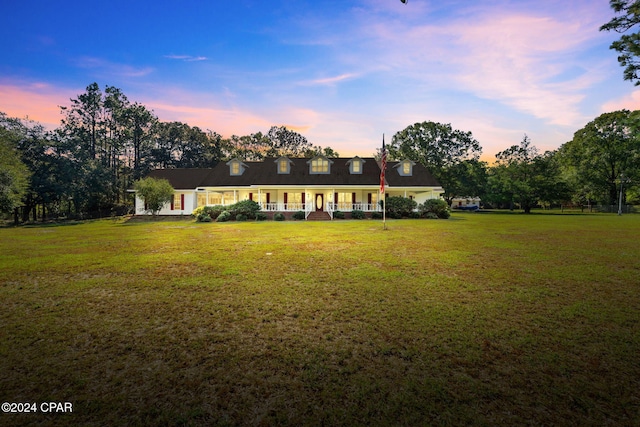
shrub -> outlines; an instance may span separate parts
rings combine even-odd
[[[198,208],[193,212],[195,212],[201,209],[201,213],[207,215],[212,218],[211,219],[215,220],[222,212],[226,210],[224,206],[217,205],[215,206],[205,206]]]
[[[198,219],[199,216],[203,214],[204,206],[199,206],[201,207],[198,207],[192,211],[191,215],[197,219]]]
[[[432,212],[428,212],[425,214],[425,218],[430,219],[438,219],[438,215]]]
[[[246,221],[248,219],[246,215],[244,214],[237,214],[235,218],[236,221]]]
[[[254,219],[256,216],[256,212],[260,211],[260,207],[258,203],[254,201],[250,200],[243,200],[232,205],[225,207],[230,213],[233,218],[237,217],[237,215],[242,214],[249,218]]]
[[[387,216],[398,219],[399,218],[406,217],[410,216],[412,211],[417,207],[417,203],[412,199],[399,196],[392,196],[385,199],[386,210]]]
[[[340,211],[335,211],[333,216],[335,220],[336,219],[344,219],[345,217],[345,216],[344,212]]]
[[[202,213],[199,213],[196,218],[197,222],[211,222],[212,220],[210,216],[206,214]]]
[[[223,211],[217,216],[216,221],[217,222],[226,222],[230,220],[231,218],[231,213],[230,215],[229,211]]]
[[[409,216],[409,217],[413,219],[417,219],[421,218],[421,216],[420,212],[414,211],[412,211]]]
[[[435,214],[437,218],[446,219],[450,217],[450,210],[448,205],[445,200],[439,199],[429,199],[419,206],[419,210],[423,216],[427,217],[427,214],[431,213]]]
[[[363,219],[366,217],[364,212],[361,210],[353,210],[351,213],[352,220],[353,219]]]
[[[285,219],[285,217],[283,213],[278,212],[276,213],[275,213],[273,217],[274,221],[284,221]]]
[[[306,216],[304,211],[298,211],[293,214],[292,218],[296,220],[304,220]]]
[[[383,213],[379,212],[375,211],[377,212],[372,212],[371,217],[373,219],[383,219]]]
[[[261,212],[257,212],[256,215],[256,221],[263,221],[267,219],[267,215],[265,213]]]

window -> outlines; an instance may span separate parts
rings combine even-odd
[[[173,195],[172,194],[171,209],[174,210],[182,210],[182,201],[184,197],[184,195],[177,193]]]
[[[207,194],[202,192],[197,194],[197,205],[198,207],[205,206],[207,203]]]
[[[288,174],[289,172],[289,160],[284,158],[278,160],[278,173],[281,174]]]
[[[313,159],[311,162],[311,173],[314,174],[322,174],[329,173],[329,163],[328,159],[320,157],[319,158]]]
[[[222,197],[221,193],[209,193],[208,196],[208,205],[221,205],[222,203]]]
[[[361,161],[359,160],[354,160],[352,163],[352,173],[357,174],[361,173]]]
[[[263,206],[268,203],[270,203],[270,193],[265,193],[255,194],[255,192],[253,196],[255,201],[263,205]]]
[[[287,210],[304,210],[305,197],[305,193],[285,193],[285,202]]]
[[[413,161],[409,160],[404,160],[400,162],[393,168],[397,168],[398,174],[401,176],[412,176],[412,171],[413,167],[415,164]]]
[[[341,210],[352,210],[354,201],[354,194],[350,192],[348,193],[336,193],[337,197],[335,201],[336,205],[336,209]]]
[[[238,159],[234,159],[230,161],[225,164],[230,167],[230,175],[233,176],[239,176],[243,174],[247,166],[239,160]]]
[[[223,195],[223,202],[225,205],[229,205],[234,203],[236,202],[234,192],[224,192]]]
[[[411,163],[407,161],[406,160],[403,164],[402,169],[403,175],[411,175]]]
[[[370,205],[369,209],[372,210],[376,210],[376,209],[378,206],[378,194],[376,193],[369,193],[368,196],[368,204]]]
[[[231,174],[234,175],[239,175],[240,173],[240,165],[238,162],[234,162],[231,166]]]
[[[353,158],[346,163],[350,166],[349,167],[350,174],[362,174],[363,172],[363,165],[365,161],[356,156],[357,157]]]

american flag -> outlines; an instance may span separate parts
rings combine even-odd
[[[387,159],[387,153],[383,134],[383,140],[381,158],[381,163],[380,184],[380,191],[383,195],[384,194],[385,190],[385,175]]]

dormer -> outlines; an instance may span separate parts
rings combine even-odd
[[[347,161],[347,165],[349,166],[349,170],[350,174],[362,174],[363,168],[365,161],[357,156]]]
[[[290,174],[291,166],[294,163],[287,157],[283,156],[275,160],[276,165],[278,174]]]
[[[318,174],[330,174],[331,164],[333,164],[333,161],[322,155],[320,155],[313,158],[307,162],[309,165],[309,173],[313,175]]]
[[[413,174],[413,167],[416,163],[410,160],[403,160],[398,163],[395,167],[397,170],[400,176],[412,176]]]
[[[226,163],[227,166],[229,166],[231,176],[241,176],[248,167],[245,163],[236,158]]]

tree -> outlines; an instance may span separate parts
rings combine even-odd
[[[303,157],[308,158],[313,158],[317,156],[322,155],[328,158],[336,158],[340,157],[338,152],[330,147],[313,146],[313,147],[306,149],[304,153]]]
[[[267,139],[269,143],[269,147],[264,157],[276,157],[285,156],[298,157],[303,156],[306,150],[313,148],[312,144],[308,142],[306,138],[297,132],[290,130],[283,126],[280,127],[272,126],[267,134]]]
[[[493,168],[489,177],[489,185],[491,193],[489,200],[496,202],[508,202],[511,208],[516,202],[525,213],[530,213],[532,208],[539,203],[549,204],[560,201],[566,198],[568,194],[568,188],[561,178],[560,169],[554,159],[554,152],[549,152],[539,155],[536,147],[532,145],[529,138],[526,134],[520,144],[512,146],[496,155],[497,162]]]
[[[450,167],[443,171],[446,176],[445,180],[448,182],[444,198],[450,206],[453,199],[457,197],[478,197],[483,198],[486,192],[487,182],[488,178],[487,173],[487,163],[474,159],[464,160]]]
[[[5,113],[0,113],[0,213],[7,213],[11,212],[16,208],[21,205],[21,200],[27,191],[30,173],[26,165],[22,162],[20,154],[16,148],[16,142],[19,136],[2,125],[7,119]]]
[[[619,51],[618,62],[625,68],[623,73],[624,79],[632,81],[636,86],[640,85],[640,78],[639,74],[640,68],[640,32],[634,32],[629,34],[623,34],[618,41],[614,41],[609,48]],[[622,14],[611,19],[608,23],[601,26],[599,31],[615,31],[619,33],[624,33],[630,30],[635,26],[640,23],[640,1],[636,0],[610,0],[610,5],[616,14]]]
[[[134,182],[134,189],[137,195],[141,197],[144,201],[146,206],[146,211],[151,212],[154,216],[161,210],[164,205],[170,202],[174,192],[174,190],[168,180],[148,177]]]
[[[229,138],[221,141],[222,157],[228,160],[236,158],[246,161],[259,161],[265,158],[265,153],[269,150],[270,143],[267,137],[260,132],[246,136],[241,136],[233,135]]]
[[[602,114],[574,134],[574,138],[560,147],[559,152],[565,172],[570,176],[576,188],[585,196],[590,195],[607,204],[616,204],[619,189],[618,182],[622,173],[631,180],[631,184],[636,186],[640,177],[640,139],[638,135],[640,131],[640,111],[621,110]]]
[[[456,196],[472,196],[476,194],[457,194],[459,186],[456,182],[459,170],[460,164],[466,161],[473,161],[477,162],[482,151],[478,142],[473,138],[472,133],[452,129],[451,125],[432,122],[423,122],[414,124],[395,134],[388,147],[389,157],[396,160],[410,159],[422,164],[429,170],[445,189],[445,196],[449,201]]]

